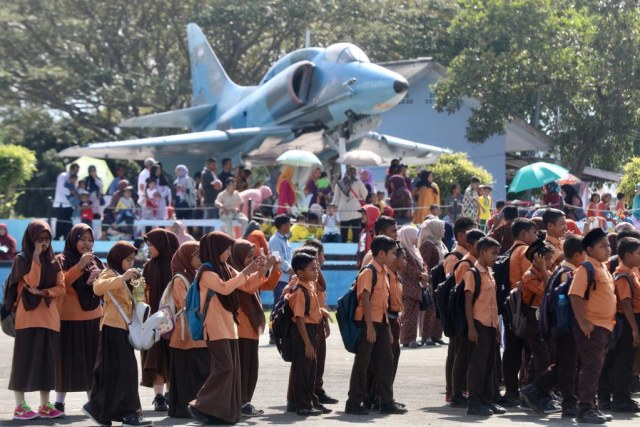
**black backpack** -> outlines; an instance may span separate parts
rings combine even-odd
[[[461,262],[468,262],[473,268],[473,263],[467,259],[462,259],[455,264],[453,273],[447,275],[446,280],[438,285],[435,291],[435,297],[437,310],[440,312],[440,318],[445,336],[450,338],[455,336],[456,330],[455,316],[450,309],[450,298],[453,290],[456,286],[455,275],[455,271]]]
[[[624,322],[626,322],[626,318],[624,314],[616,313],[616,323],[611,335],[609,346],[610,351],[616,349],[622,334]],[[631,299],[633,302],[634,294],[634,285],[632,277],[627,273],[619,273],[614,276],[614,282],[621,278],[623,278],[628,282],[630,290]]]
[[[499,314],[504,315],[504,305],[511,290],[511,287],[509,282],[510,262],[512,251],[517,247],[526,245],[522,243],[515,245],[504,254],[498,257],[498,258],[492,269],[494,279],[496,283],[496,297]]]
[[[291,362],[293,358],[291,342],[291,333],[293,312],[291,309],[287,298],[283,298],[274,306],[270,328],[273,334],[277,349],[282,358],[285,362]],[[305,300],[305,316],[309,315],[310,303],[310,297],[307,289],[300,285],[296,285],[290,293],[296,292],[299,288],[302,290]]]
[[[558,286],[556,293],[556,320],[557,332],[560,334],[572,333],[572,325],[574,317],[569,295],[569,291],[575,274],[571,274],[565,282]],[[585,301],[589,300],[591,289],[596,290],[595,271],[593,265],[586,260],[582,265],[585,269],[587,273],[587,287],[583,298]]]
[[[465,284],[464,280],[460,283],[455,285],[453,289],[450,292],[448,314],[451,318],[450,321],[453,325],[453,329],[457,337],[467,332],[467,321],[465,307]],[[479,296],[481,288],[481,278],[480,273],[474,266],[469,270],[473,273],[475,281],[475,286],[473,294],[473,302],[475,302]]]
[[[450,254],[456,257],[459,262],[464,256],[460,253],[455,251],[450,253],[446,254],[442,261],[430,270],[430,277],[432,286],[434,290],[434,294],[436,295],[436,317],[442,321],[441,310],[445,311],[446,303],[442,305],[438,303],[438,298],[437,289],[446,281],[447,277],[444,268],[444,261]],[[445,297],[442,293],[439,297],[445,302],[448,297],[448,291]]]
[[[547,282],[540,307],[539,332],[542,340],[547,342],[551,340],[553,330],[557,325],[556,313],[557,311],[557,291],[562,282],[562,276],[565,274],[571,274],[572,270],[570,268],[559,266],[554,272]]]

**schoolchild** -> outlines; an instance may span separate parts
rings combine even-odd
[[[516,284],[521,280],[525,272],[530,268],[532,264],[525,256],[528,246],[535,242],[538,238],[537,234],[538,228],[532,220],[523,218],[517,218],[512,225],[512,233],[514,237],[514,242],[509,252],[510,256],[509,271],[509,283],[510,289],[515,288]],[[504,397],[511,402],[509,405],[518,405],[520,402],[520,389],[518,376],[522,365],[523,356],[522,356],[525,345],[524,339],[516,336],[511,330],[507,322],[504,326],[504,351],[502,361],[502,366],[503,378],[505,386],[505,393]],[[499,301],[498,304],[503,304],[505,301]]]
[[[445,367],[446,392],[445,397],[446,402],[451,403],[454,395],[461,396],[462,392],[466,389],[466,355],[468,350],[465,337],[457,336],[449,340],[448,350]],[[466,240],[466,235],[467,231],[477,228],[477,223],[472,219],[465,217],[459,217],[454,224],[454,234],[456,241],[456,245],[451,253],[447,254],[443,261],[445,275],[454,274],[454,269],[460,260],[469,253],[470,246]],[[439,284],[433,284],[434,287]],[[461,404],[465,405],[462,400]],[[461,343],[460,347],[457,343]],[[457,359],[459,363],[455,363]]]
[[[478,260],[474,266],[480,276],[480,284],[476,283],[476,277],[473,271],[468,271],[464,277],[465,289],[465,311],[467,320],[469,347],[469,363],[467,384],[469,393],[467,415],[488,416],[507,413],[504,408],[494,403],[496,392],[494,388],[495,378],[495,352],[499,337],[498,320],[498,310],[496,296],[496,286],[492,273],[491,268],[497,259],[500,247],[500,243],[490,238],[483,238],[477,244]],[[479,284],[480,290],[478,295],[474,302],[474,292]]]
[[[546,236],[545,243],[553,249],[553,269],[562,261],[563,255],[563,249],[562,242],[567,232],[567,225],[565,213],[558,209],[546,209],[542,216],[542,220],[547,233]]]
[[[313,256],[303,252],[297,252],[292,259],[292,268],[295,272],[298,279],[296,284],[286,298],[293,315],[291,331],[292,360],[291,371],[293,375],[293,397],[295,401],[297,415],[303,416],[312,416],[330,413],[331,410],[318,403],[314,391],[316,372],[316,351],[318,326],[322,321],[323,317],[314,284],[318,279],[318,264]],[[307,312],[307,302],[309,307]]]
[[[614,274],[617,305],[616,328],[619,332],[615,349],[609,349],[601,375],[598,391],[598,404],[604,409],[610,408],[615,412],[640,412],[640,407],[631,397],[631,381],[634,361],[640,341],[640,334],[637,321],[640,317],[640,274],[638,270],[640,266],[640,240],[632,238],[623,238],[618,243],[617,249],[619,264]]]
[[[184,314],[176,317],[176,324],[169,343],[171,358],[169,371],[168,416],[175,418],[189,418],[188,405],[195,397],[209,374],[210,362],[209,354],[204,340],[193,341],[189,332],[187,321]],[[194,281],[196,272],[202,264],[199,252],[199,241],[188,241],[181,245],[175,253],[171,261],[171,268],[173,276],[172,292],[175,304],[176,314],[185,308],[187,291]]]
[[[397,241],[398,235],[398,229],[397,222],[394,218],[387,216],[382,215],[375,220],[374,227],[375,236],[384,235],[393,239]],[[365,266],[369,264],[373,261],[374,257],[372,251],[369,249],[364,256],[361,266]]]
[[[605,264],[609,258],[611,250],[606,233],[599,227],[588,232],[583,239],[582,243],[587,253],[587,261],[593,265],[595,273],[595,282],[593,287],[589,284],[587,272],[584,266],[580,266],[576,271],[569,292],[571,303],[575,317],[573,325],[573,331],[581,363],[579,375],[577,422],[603,423],[610,419],[601,412],[595,402],[597,387],[607,348],[615,322],[616,304],[615,287],[613,278],[607,269]],[[584,298],[589,288],[589,299]]]
[[[521,394],[527,405],[540,414],[558,413],[557,406],[550,393],[556,386],[562,394],[562,418],[572,418],[576,416],[576,409],[577,399],[575,395],[575,385],[577,362],[577,353],[575,341],[572,333],[561,333],[557,330],[552,340],[555,347],[555,361],[551,361],[547,371],[537,376],[533,381],[522,388]],[[563,243],[563,251],[564,259],[558,268],[564,269],[558,282],[565,283],[574,273],[575,269],[586,260],[586,253],[582,244],[582,237],[569,234]]]
[[[134,351],[128,339],[128,325],[119,311],[116,301],[130,320],[133,312],[133,301],[131,280],[139,276],[138,270],[132,268],[137,250],[132,244],[119,240],[110,250],[107,257],[108,268],[102,271],[93,286],[94,294],[103,297],[104,302],[98,350],[89,399],[81,411],[99,425],[111,425],[111,421],[122,422],[124,426],[152,426],[153,422],[143,419],[137,384],[138,374],[137,363]]]
[[[201,309],[206,310],[204,324],[204,336],[210,356],[211,363],[209,375],[199,392],[194,403],[190,405],[191,416],[206,424],[236,424],[241,419],[241,377],[237,328],[238,304],[237,295],[232,294],[235,289],[257,289],[263,280],[266,264],[264,257],[258,257],[239,273],[227,264],[234,239],[223,232],[213,231],[202,237],[200,241],[200,256],[203,264],[198,271],[196,278],[200,291]],[[210,299],[207,308],[207,297],[212,290],[214,294]]]
[[[160,299],[167,285],[173,276],[171,268],[171,261],[179,245],[178,237],[172,232],[158,227],[146,234],[145,239],[151,258],[145,265],[143,271],[146,287],[145,291],[147,302],[150,307],[150,314],[156,313],[159,308]],[[163,412],[167,410],[164,385],[167,381],[169,375],[170,354],[168,341],[163,339],[155,343],[149,350],[141,352],[142,377],[141,385],[145,387],[152,387],[155,395],[153,402],[155,411]]]
[[[51,247],[52,234],[48,224],[41,220],[35,220],[29,224],[23,237],[22,251],[15,259],[7,281],[6,294],[4,298],[3,312],[15,312],[15,339],[9,384],[8,388],[14,392],[16,403],[13,419],[24,420],[62,418],[65,412],[57,410],[49,401],[50,390],[54,389],[56,374],[56,361],[60,343],[60,318],[57,300],[65,295],[64,275]],[[32,411],[25,401],[25,392],[40,391],[40,405],[37,412]]]
[[[247,293],[244,289],[233,291],[238,299],[238,343],[241,373],[242,416],[250,417],[262,415],[264,411],[256,409],[251,403],[258,379],[259,361],[258,349],[259,345],[259,338],[265,328],[265,316],[259,294],[261,290],[272,291],[280,280],[281,272],[275,258],[270,257],[267,264],[268,268],[273,267],[266,281],[259,283],[259,288]],[[241,271],[250,264],[257,257],[254,243],[238,238],[232,245],[228,264],[237,271]]]
[[[356,283],[356,290],[358,297],[358,304],[353,318],[361,324],[361,338],[356,353],[350,379],[349,393],[345,408],[346,414],[365,415],[369,412],[362,405],[367,393],[367,370],[372,362],[376,373],[377,390],[376,394],[380,399],[380,412],[392,414],[406,413],[406,409],[396,405],[393,401],[393,363],[392,344],[388,321],[389,284],[386,267],[394,264],[397,245],[394,240],[386,236],[377,236],[372,240],[371,249],[374,259],[371,263],[377,271],[377,282],[373,283],[373,274],[370,269],[365,269],[359,273]]]
[[[72,228],[66,239],[63,253],[58,258],[65,276],[66,295],[58,301],[61,322],[60,341],[60,350],[58,354],[56,370],[56,393],[55,408],[64,413],[66,393],[83,391],[88,393],[91,388],[93,374],[98,348],[102,310],[101,300],[93,291],[92,287],[105,265],[92,253],[94,242],[93,229],[88,225],[80,223]]]

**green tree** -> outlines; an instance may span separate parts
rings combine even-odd
[[[468,157],[466,153],[459,152],[455,153],[443,153],[433,165],[429,165],[421,166],[432,171],[434,175],[434,180],[438,185],[441,191],[441,197],[443,198],[451,194],[451,187],[457,183],[461,185],[463,191],[467,188],[473,176],[477,176],[483,184],[490,184],[494,181],[491,173],[482,167],[474,164]],[[411,174],[415,175],[417,170],[420,166],[413,168]]]
[[[624,193],[626,197],[627,204],[631,205],[635,191],[636,184],[640,183],[640,157],[633,157],[632,159],[628,160],[624,168],[623,175],[618,188],[618,191]]]
[[[435,86],[436,106],[439,111],[455,112],[461,107],[464,97],[476,97],[479,101],[468,122],[467,135],[472,142],[483,142],[493,135],[504,132],[504,124],[515,117],[523,117],[552,137],[557,142],[557,152],[575,175],[580,176],[587,165],[617,170],[633,152],[633,137],[640,121],[640,81],[637,77],[637,64],[640,53],[640,9],[637,1],[598,2],[582,0],[461,0],[462,8],[450,28],[450,34],[463,48],[450,63],[448,76]]]
[[[24,185],[31,177],[35,171],[35,153],[23,147],[15,145],[0,145],[0,182],[3,186],[0,190],[0,217],[5,218],[11,216],[15,202],[20,194],[18,188]]]

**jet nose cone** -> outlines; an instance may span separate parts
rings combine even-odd
[[[393,85],[393,88],[396,93],[399,94],[405,93],[408,89],[408,84],[406,80],[396,80]]]

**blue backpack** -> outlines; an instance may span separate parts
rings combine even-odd
[[[191,338],[196,341],[204,339],[204,321],[211,299],[215,296],[215,292],[211,290],[208,290],[203,311],[200,310],[201,304],[199,281],[199,274],[197,274],[192,285],[189,288],[186,296],[185,307],[187,321]],[[207,262],[202,265],[215,271],[214,267],[211,263]]]
[[[342,297],[338,299],[336,316],[344,346],[347,351],[352,353],[356,353],[361,337],[361,328],[356,323],[354,319],[355,310],[358,305],[357,294],[357,277],[349,290]],[[374,265],[368,264],[361,271],[365,269],[370,269],[372,273],[372,287],[371,294],[374,291],[377,280],[377,273]]]
[[[559,334],[563,334],[572,333],[572,326],[574,315],[569,297],[569,291],[574,275],[571,275],[565,282],[558,286],[556,293],[557,297],[556,308],[556,316],[557,330]],[[587,288],[584,295],[584,301],[589,300],[591,289],[596,289],[595,272],[593,265],[587,261],[582,264],[586,271],[588,279]]]
[[[543,341],[548,342],[552,339],[553,333],[553,329],[557,327],[557,317],[558,289],[562,282],[561,282],[563,274],[568,274],[569,278],[573,272],[567,267],[558,267],[554,272],[547,282],[540,306],[539,333]]]

